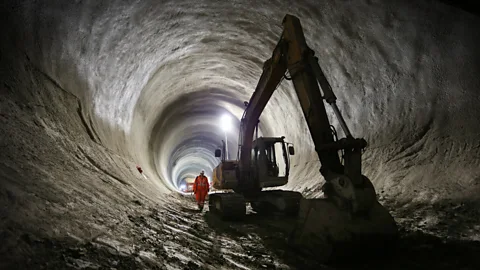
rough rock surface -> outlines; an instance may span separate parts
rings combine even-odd
[[[405,233],[393,265],[415,268],[433,264],[448,269],[464,264],[475,269],[474,254],[478,253],[478,236],[480,176],[479,67],[480,62],[478,17],[433,1],[186,1],[11,1],[1,2],[0,21],[3,35],[0,47],[0,239],[1,265],[61,269],[68,266],[80,268],[113,267],[120,269],[165,267],[193,269],[197,267],[232,268],[297,268],[314,267],[313,258],[282,254],[282,232],[288,234],[288,226],[277,230],[268,229],[274,222],[245,225],[222,224],[235,229],[219,233],[218,224],[208,225],[209,218],[188,211],[190,202],[168,193],[177,187],[181,179],[197,173],[199,168],[209,169],[218,164],[212,153],[223,137],[217,118],[224,113],[240,118],[244,100],[248,100],[260,75],[263,62],[269,57],[281,31],[280,22],[286,12],[300,17],[309,44],[315,51],[339,99],[339,105],[354,135],[365,137],[369,143],[364,159],[365,174],[372,179],[384,203],[389,206]],[[318,197],[321,180],[318,159],[291,86],[285,81],[274,95],[261,118],[261,133],[269,135],[282,135],[295,144],[297,155],[293,158],[292,180],[286,188],[302,191],[308,197]],[[184,236],[197,226],[208,243]],[[199,256],[213,247],[222,249],[223,258]],[[230,153],[236,153],[236,129],[228,133]],[[142,178],[134,168],[137,163],[143,167],[148,178]],[[268,245],[268,236],[277,239]],[[254,258],[248,252],[261,254]]]

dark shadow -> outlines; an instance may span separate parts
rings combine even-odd
[[[208,226],[220,234],[225,234],[234,238],[244,238],[254,234],[262,238],[263,244],[267,250],[271,251],[288,265],[297,269],[318,269],[321,264],[311,257],[305,255],[298,251],[291,248],[288,243],[288,238],[295,227],[296,219],[291,217],[279,215],[262,215],[251,212],[247,214],[243,221],[225,221],[209,212],[205,212],[204,218]]]
[[[282,259],[284,263],[296,269],[437,269],[480,269],[480,260],[478,256],[480,252],[480,242],[467,240],[454,240],[437,236],[419,230],[419,225],[408,225],[399,221],[399,238],[388,240],[388,243],[376,241],[372,238],[361,239],[360,244],[342,252],[347,256],[339,257],[334,261],[326,263],[316,259],[315,253],[322,250],[311,250],[307,252],[294,249],[288,244],[288,239],[295,226],[296,219],[279,216],[263,216],[253,213],[248,214],[243,222],[232,222],[224,221],[208,212],[204,216],[207,225],[219,233],[224,233],[236,237],[243,237],[250,234],[255,234],[262,238],[263,244],[266,248]],[[439,223],[451,224],[458,233],[478,223],[478,215],[475,223],[470,212],[470,217],[460,218],[453,220],[440,220]],[[443,209],[448,213],[452,208],[445,207],[445,202],[433,205],[414,205],[402,214],[408,217],[418,213],[425,215],[422,208],[432,209]],[[465,202],[461,205],[468,205],[472,207],[478,204]],[[394,212],[401,212],[403,209],[397,208]],[[346,248],[339,244],[336,249]],[[472,211],[479,211],[475,207]],[[444,218],[449,215],[443,213]]]
[[[469,13],[476,15],[476,16],[480,17],[480,11],[476,5],[478,4],[478,1],[472,0],[438,0],[438,1],[451,6],[462,10]]]

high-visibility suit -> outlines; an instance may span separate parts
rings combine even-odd
[[[193,191],[195,195],[198,206],[200,210],[203,209],[203,204],[204,206],[205,199],[209,191],[209,183],[207,177],[203,175],[200,175],[196,177],[193,187]]]

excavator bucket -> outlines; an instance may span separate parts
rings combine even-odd
[[[321,261],[326,262],[334,261],[344,257],[352,258],[352,256],[361,255],[362,250],[370,253],[376,250],[385,251],[390,249],[389,247],[394,244],[398,236],[397,226],[393,218],[387,210],[378,202],[374,202],[370,208],[366,212],[359,214],[353,214],[345,209],[340,208],[333,200],[327,198],[325,199],[302,199],[300,203],[300,209],[298,221],[294,230],[290,238],[290,244],[294,247],[305,253],[310,253]]]

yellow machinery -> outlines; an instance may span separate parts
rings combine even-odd
[[[292,241],[301,244],[323,243],[324,252],[328,253],[327,242],[347,242],[360,236],[375,239],[389,238],[397,234],[397,228],[393,219],[386,209],[377,201],[375,190],[370,180],[362,174],[362,150],[368,145],[364,139],[353,137],[336,104],[336,97],[312,50],[307,46],[302,27],[298,18],[292,15],[286,15],[283,21],[283,31],[270,59],[265,62],[262,75],[249,102],[245,102],[246,108],[240,124],[240,146],[237,160],[225,160],[220,149],[215,152],[215,157],[222,157],[222,161],[214,170],[214,188],[218,190],[231,190],[231,192],[211,194],[209,199],[210,211],[225,218],[242,218],[245,214],[245,204],[249,201],[256,212],[278,211],[296,215],[300,212],[299,222]],[[258,127],[259,117],[276,88],[283,79],[292,81],[321,164],[320,171],[326,182],[323,188],[326,199],[306,200],[297,192],[278,190],[261,191],[266,187],[282,186],[288,182],[290,158],[294,153],[293,146],[285,142],[283,137],[266,137],[254,138],[255,131]],[[328,119],[324,101],[330,105],[346,137],[338,139]],[[279,168],[278,162],[283,160],[284,169]],[[285,76],[288,70],[289,77]]]

